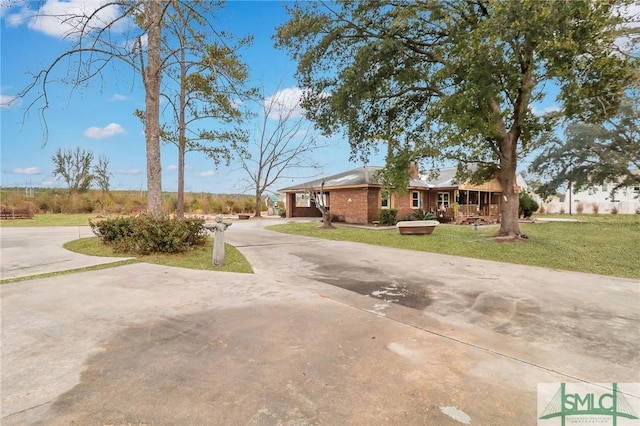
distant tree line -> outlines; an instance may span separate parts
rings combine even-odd
[[[92,213],[106,215],[136,215],[147,211],[147,191],[131,190],[112,190],[106,193],[99,189],[89,189],[83,193],[70,193],[67,189],[57,188],[33,188],[33,196],[25,196],[24,188],[20,187],[8,188],[0,188],[0,196],[2,206],[28,210],[36,214],[61,213]],[[202,215],[252,213],[255,207],[255,201],[253,195],[233,194],[184,193],[184,204],[185,212],[190,215]],[[177,192],[162,192],[162,215],[175,214],[177,205]],[[263,199],[261,207],[264,211],[267,207]]]

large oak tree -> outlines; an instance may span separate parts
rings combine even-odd
[[[622,188],[640,186],[640,97],[634,96],[624,99],[618,114],[600,123],[592,123],[572,120],[567,126],[563,138],[556,134],[550,135],[550,142],[531,164],[530,171],[543,178],[544,183],[535,190],[541,195],[546,196],[554,194],[558,188],[570,183],[575,188],[611,183],[612,194]]]
[[[327,133],[344,130],[352,149],[352,155],[366,158],[381,145],[388,145],[387,165],[398,174],[396,182],[408,179],[408,162],[435,156],[477,166],[472,177],[479,181],[497,175],[503,187],[500,236],[519,236],[516,173],[519,159],[537,146],[539,135],[552,129],[546,116],[533,114],[531,104],[543,99],[549,88],[558,87],[557,101],[567,116],[598,120],[617,110],[621,94],[634,78],[635,60],[619,51],[616,42],[626,18],[620,11],[624,2],[596,0],[495,0],[395,0],[382,2],[304,2],[289,7],[290,20],[277,29],[276,44],[287,49],[298,64],[297,76],[300,86],[309,89],[303,103],[309,118]]]

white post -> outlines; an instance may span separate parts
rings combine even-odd
[[[213,249],[212,262],[214,266],[223,266],[225,263],[225,253],[224,232],[227,227],[231,226],[231,223],[224,223],[222,216],[219,215],[215,217],[215,224],[205,224],[206,228],[213,231],[214,235],[214,245]]]

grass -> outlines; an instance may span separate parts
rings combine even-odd
[[[505,262],[636,279],[640,279],[640,264],[637,259],[640,248],[640,215],[583,215],[576,217],[580,222],[557,222],[521,224],[521,231],[529,236],[529,240],[513,243],[497,242],[492,238],[497,226],[485,226],[475,232],[472,225],[444,225],[437,227],[432,235],[400,235],[396,229],[383,230],[365,229],[336,224],[336,230],[320,229],[317,223],[302,223],[271,226],[271,230],[287,233],[334,240],[342,240],[391,247]]]
[[[189,252],[180,254],[157,254],[141,256],[136,257],[137,261],[161,265],[184,268],[202,270],[244,273],[253,273],[251,266],[244,256],[233,246],[225,244],[225,266],[212,266],[213,238],[208,238],[206,245]],[[64,248],[71,251],[88,255],[107,257],[117,257],[128,256],[128,254],[118,253],[114,252],[112,248],[104,244],[96,237],[89,237],[76,240],[64,244]]]
[[[97,214],[89,213],[85,213],[83,214],[38,214],[32,219],[22,219],[0,220],[0,226],[5,227],[34,227],[57,226],[89,226],[89,219],[95,218]]]

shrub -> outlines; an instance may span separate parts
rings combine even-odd
[[[599,212],[599,204],[597,202],[593,202],[592,205],[593,214],[598,214]]]
[[[538,211],[539,205],[526,191],[522,191],[519,196],[519,215],[525,218],[530,218],[534,212]]]
[[[166,218],[156,219],[149,215],[141,215],[137,217],[124,217],[107,219],[96,222],[90,221],[90,225],[93,232],[101,241],[113,247],[115,251],[143,255],[155,253],[175,253],[184,252],[206,243],[207,231],[203,226],[204,221],[200,219],[172,219]]]
[[[382,209],[380,212],[380,224],[383,225],[387,225],[391,226],[396,224],[396,216],[398,211],[395,209]]]
[[[331,214],[331,220],[332,222],[343,223],[345,222],[345,215]]]
[[[619,212],[617,207],[615,206],[613,206],[611,210],[611,214],[614,215],[618,214]]]
[[[433,214],[427,211],[419,209],[416,209],[410,216],[409,214],[408,220],[437,220],[437,217]]]
[[[578,214],[582,214],[584,210],[584,206],[583,203],[578,203],[578,206],[577,204],[576,210]]]

